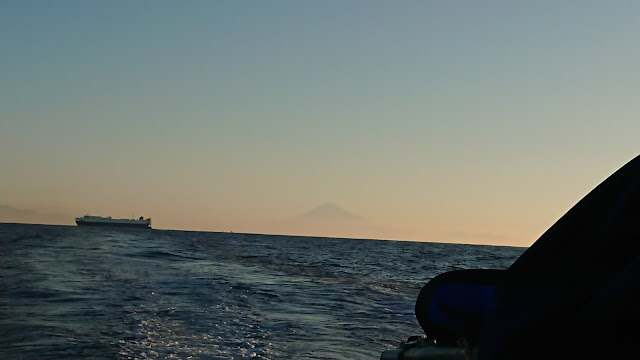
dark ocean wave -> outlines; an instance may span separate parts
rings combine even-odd
[[[189,253],[184,253],[172,251],[142,251],[144,252],[133,253],[129,253],[128,256],[141,258],[152,259],[162,261],[170,261],[193,260],[200,260],[205,258],[195,254]]]

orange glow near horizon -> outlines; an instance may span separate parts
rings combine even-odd
[[[85,213],[114,217],[151,216],[154,228],[528,246],[587,193],[638,153],[640,99],[639,3],[471,2],[267,2],[263,3],[209,2],[181,3],[159,0],[164,6],[111,2],[107,13],[98,3],[37,3],[17,1],[0,1],[0,42],[3,52],[0,100],[0,221],[69,224]],[[328,203],[336,205],[321,212],[313,210]],[[333,14],[330,22],[316,14]]]

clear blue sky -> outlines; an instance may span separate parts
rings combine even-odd
[[[0,204],[6,210],[0,221],[12,221],[12,211],[29,210],[31,215],[59,214],[57,222],[68,223],[85,212],[120,217],[151,215],[156,228],[337,236],[518,245],[529,245],[570,207],[607,176],[640,152],[640,3],[636,1],[510,1],[275,1],[0,1]],[[327,202],[359,216],[328,220],[302,215]]]

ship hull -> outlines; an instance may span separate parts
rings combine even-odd
[[[79,226],[96,227],[109,227],[132,228],[136,228],[151,229],[150,225],[146,223],[131,223],[109,222],[96,222],[80,221],[76,220],[76,224]]]

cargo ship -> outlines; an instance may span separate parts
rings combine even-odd
[[[110,217],[106,217],[85,215],[85,216],[75,219],[77,226],[88,226],[111,227],[145,228],[151,229],[151,219],[141,217],[137,219],[114,219]]]

